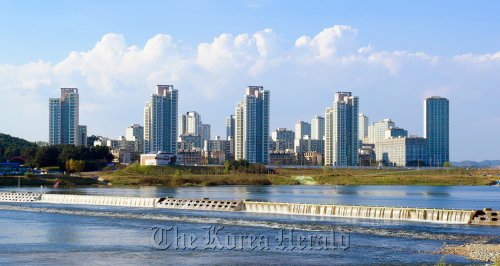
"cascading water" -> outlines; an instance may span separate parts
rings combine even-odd
[[[149,198],[127,197],[117,197],[101,196],[79,195],[70,195],[48,194],[44,194],[40,197],[42,202],[57,203],[80,204],[105,205],[125,206],[140,207],[154,207],[157,202],[158,202],[159,198]]]
[[[476,211],[468,210],[425,209],[419,208],[389,207],[367,206],[330,205],[310,204],[282,203],[258,202],[244,201],[243,206],[243,211],[250,212],[289,214],[309,215],[330,216],[342,217],[365,218],[403,220],[451,223],[455,223],[466,224],[470,222]]]
[[[239,211],[263,213],[306,215],[363,218],[417,221],[465,224],[471,223],[489,225],[500,225],[499,217],[500,212],[485,209],[484,211],[441,209],[409,208],[397,207],[359,206],[321,204],[278,203],[264,202],[258,202],[235,200],[210,200],[206,198],[201,199],[155,198],[125,197],[94,196],[86,195],[42,194],[26,193],[0,193],[0,201],[7,202],[34,202],[75,204],[106,205],[140,207],[151,207],[173,209],[206,210],[213,211]]]

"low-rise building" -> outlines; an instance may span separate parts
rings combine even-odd
[[[129,164],[130,162],[130,152],[129,150],[121,149],[113,149],[112,151],[111,149],[111,154],[115,157],[112,162],[114,163]]]
[[[228,157],[226,157],[226,153],[223,151],[209,151],[211,152],[204,151],[204,156],[207,157],[208,157],[208,164],[223,165],[226,160],[230,158]]]
[[[298,159],[296,153],[288,151],[271,151],[269,155],[270,165],[292,165],[297,164]]]
[[[205,140],[204,142],[203,149],[205,152],[220,151],[224,152],[226,157],[229,158],[231,153],[235,153],[233,149],[234,145],[232,138],[230,136],[229,140],[222,140],[220,136],[216,136],[214,140]]]
[[[179,163],[177,162],[183,159],[177,154],[164,152],[160,151],[155,151],[157,152],[151,152],[146,154],[142,154],[140,159],[141,165],[175,165]]]
[[[126,139],[125,136],[119,136],[117,140],[110,139],[105,137],[102,137],[95,141],[94,142],[94,146],[108,146],[112,150],[125,150],[129,152],[130,156],[129,155],[130,161],[134,161],[138,158],[138,154],[141,154],[143,151],[143,144],[142,140],[134,136],[133,135],[130,139]]]
[[[427,147],[427,140],[421,137],[411,136],[409,137],[393,137],[376,141],[375,146],[376,160],[390,166],[412,166],[416,164],[423,166],[420,162],[426,162],[428,158]]]
[[[365,144],[363,143],[360,148],[358,153],[359,157],[359,165],[362,166],[374,166],[378,165],[374,162],[376,160],[375,151],[375,144]]]
[[[181,158],[181,164],[184,165],[202,165],[203,163],[203,154],[201,150],[189,149],[191,150],[179,150],[178,153]]]
[[[313,166],[322,165],[323,163],[323,156],[321,153],[317,152],[305,152],[303,155],[306,164],[309,165],[315,165]]]

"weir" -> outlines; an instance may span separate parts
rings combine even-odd
[[[166,198],[163,198],[154,206],[158,208],[181,209],[203,210],[224,211],[240,211],[242,208],[242,201],[230,200],[211,200],[207,198],[199,199],[182,199]]]
[[[25,193],[19,193],[12,192],[8,193],[0,193],[0,202],[29,202],[41,200],[40,199],[41,194]]]
[[[159,198],[151,198],[129,197],[117,197],[103,196],[81,195],[75,195],[53,194],[43,194],[41,197],[40,202],[53,203],[78,204],[103,205],[119,206],[142,207],[154,207],[157,202],[158,202]]]
[[[168,197],[161,198],[122,197],[78,195],[21,193],[9,192],[11,193],[0,193],[0,202],[31,202],[65,204],[103,205],[133,207],[140,207],[216,211],[236,211],[247,212],[321,216],[356,218],[379,219],[424,222],[433,222],[455,224],[500,225],[499,217],[500,211],[493,211],[487,208],[478,211],[474,210],[438,209],[418,208],[392,207],[321,204],[285,203],[259,202],[248,200],[215,200],[206,198],[200,199],[184,199]]]
[[[258,202],[245,201],[243,207],[243,211],[250,212],[266,213],[287,214],[325,216],[357,218],[364,218],[413,221],[436,222],[448,223],[469,224],[477,211],[471,210],[429,209],[421,208],[390,207],[368,206],[331,205],[315,204],[283,203]]]

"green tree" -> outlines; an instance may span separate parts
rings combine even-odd
[[[326,175],[328,172],[330,168],[329,166],[325,164],[326,165],[323,165],[322,169],[324,174]]]

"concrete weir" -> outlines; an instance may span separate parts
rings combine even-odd
[[[217,200],[205,198],[199,199],[185,199],[168,197],[162,198],[122,197],[82,195],[48,194],[19,193],[12,192],[8,193],[0,193],[0,202],[31,202],[65,204],[103,205],[133,207],[141,207],[175,209],[219,211],[228,211],[298,215],[327,216],[336,217],[380,219],[407,221],[447,223],[448,224],[468,224],[500,226],[500,211],[493,211],[488,208],[481,210],[434,209],[420,208],[391,207],[369,206],[336,205],[330,204],[273,203],[269,202],[259,202],[248,200]]]
[[[0,202],[31,202],[40,200],[41,194],[27,193],[20,193],[11,192],[7,193],[0,193]]]
[[[240,211],[242,208],[242,201],[234,200],[211,200],[207,198],[199,199],[182,199],[166,198],[163,198],[154,206],[158,208],[181,209],[203,210],[222,211]]]
[[[137,207],[154,207],[157,202],[158,202],[159,198],[152,198],[130,197],[117,197],[103,196],[81,195],[75,195],[53,194],[43,194],[41,197],[40,202],[53,203],[79,204],[102,205],[122,206]]]
[[[477,211],[471,210],[433,209],[396,207],[364,206],[340,205],[307,204],[287,203],[253,202],[245,201],[243,210],[249,212],[268,213],[291,214],[341,217],[382,219],[415,221],[465,224],[469,224]]]

